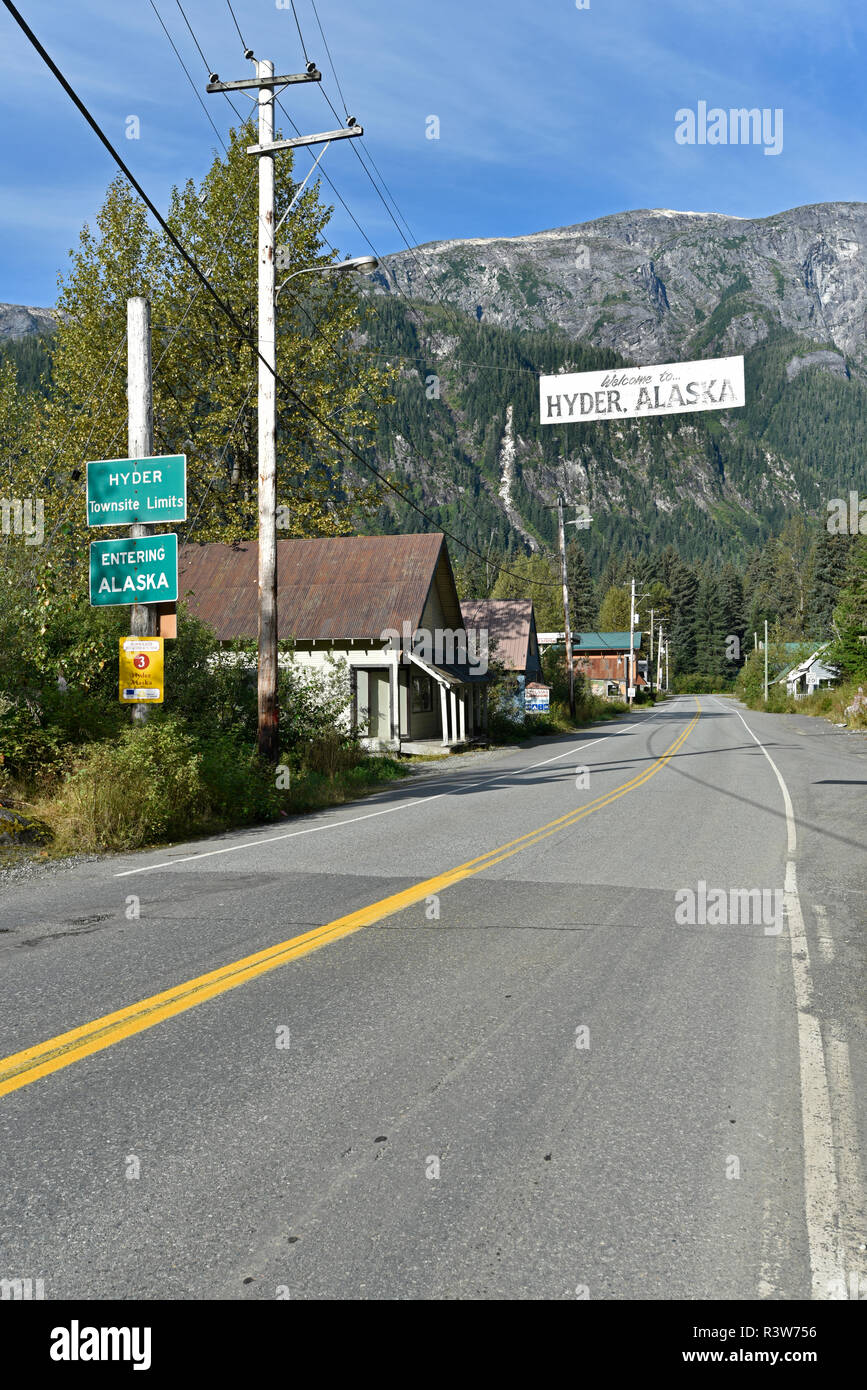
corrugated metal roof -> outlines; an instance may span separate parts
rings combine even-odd
[[[529,648],[531,631],[534,621],[532,600],[473,600],[460,602],[465,629],[477,631],[488,630],[491,658],[509,670],[525,672],[530,660]]]
[[[573,633],[573,653],[593,651],[603,652],[612,650],[617,651],[630,651],[630,632],[625,632],[587,632]],[[642,632],[636,629],[633,635],[633,648],[637,651],[641,644],[642,638]]]
[[[281,639],[314,640],[376,640],[387,628],[400,631],[405,620],[414,628],[420,626],[425,601],[446,545],[441,532],[400,536],[345,537],[278,540],[278,634]],[[211,626],[222,640],[257,635],[258,542],[228,544],[183,545],[179,558],[179,596],[194,615]],[[451,573],[445,552],[445,568]]]

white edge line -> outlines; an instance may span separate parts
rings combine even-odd
[[[271,844],[300,836],[327,830],[336,830],[348,825],[425,804],[450,794],[446,790],[426,796],[420,796],[382,810],[264,838],[259,838],[215,850],[198,853],[128,870],[115,873],[114,878],[132,876],[245,849]],[[626,729],[610,733],[569,748],[561,753],[543,761],[515,769],[510,769],[473,782],[459,784],[463,788],[479,786],[503,777],[526,772],[555,762],[587,747],[627,733],[636,726],[630,724]],[[644,712],[643,717],[657,712],[655,707],[650,711]]]
[[[834,1156],[834,1136],[831,1116],[830,1093],[820,1025],[812,1010],[812,980],[808,946],[796,875],[797,834],[793,805],[789,790],[774,760],[738,710],[728,709],[738,717],[771,766],[782,792],[787,821],[787,856],[784,896],[797,1008],[802,1123],[804,1147],[804,1182],[807,1232],[810,1252],[812,1295],[813,1300],[845,1300],[847,1296],[841,1234],[839,1189]]]

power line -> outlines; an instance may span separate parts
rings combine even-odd
[[[176,0],[177,6],[183,18],[187,28],[200,55],[207,69],[208,67],[207,61],[197,37],[193,29],[179,0]]]
[[[226,0],[227,5],[233,21],[245,55],[249,52],[248,46],[245,42],[242,34],[232,5],[230,0]]]
[[[219,141],[223,148],[224,152],[228,153],[224,140],[211,116],[208,108],[194,82],[192,77],[163,20],[153,0],[148,0],[180,64],[195,95]]]
[[[485,557],[480,552],[436,522],[409,497],[398,488],[349,441],[330,425],[261,354],[256,343],[232,309],[212,285],[196,262],[177,237],[164,217],[120,155],[90,112],[24,19],[11,0],[2,0],[5,6],[41,57],[148,208],[178,253],[207,290],[223,314],[252,348],[257,358],[264,364],[275,380],[312,420],[316,421],[323,430],[364,467],[374,474],[386,488],[393,492],[428,523],[469,553],[484,561]]]
[[[323,43],[341,100],[344,106],[344,111],[348,118],[349,112],[340,84],[336,69],[316,6],[315,0],[311,0],[312,7]]]
[[[297,13],[295,4],[295,0],[291,0],[291,6],[302,49],[304,55],[305,63],[309,62],[309,59],[303,35]]]

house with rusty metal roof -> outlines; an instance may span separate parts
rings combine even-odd
[[[524,710],[524,692],[527,682],[541,682],[543,674],[533,603],[528,599],[486,600],[461,601],[461,610],[464,623],[468,630],[487,632],[490,659],[506,672],[514,699],[515,713],[522,717]]]
[[[351,717],[367,747],[407,752],[444,751],[487,736],[487,658],[484,633],[465,627],[444,535],[434,533],[390,536],[358,536],[279,540],[277,544],[278,606],[278,639],[292,641],[294,659],[307,666],[326,669],[330,659],[341,658],[350,670]],[[231,544],[185,544],[179,554],[179,596],[193,616],[212,627],[220,641],[257,637],[258,543],[254,541]]]

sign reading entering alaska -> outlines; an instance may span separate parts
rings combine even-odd
[[[540,376],[541,422],[555,424],[615,418],[638,418],[743,406],[745,401],[743,356],[729,358],[641,367],[628,367],[602,371]]]
[[[86,466],[87,526],[116,526],[137,523],[152,524],[186,520],[186,455],[133,459],[124,459],[88,462]]]

